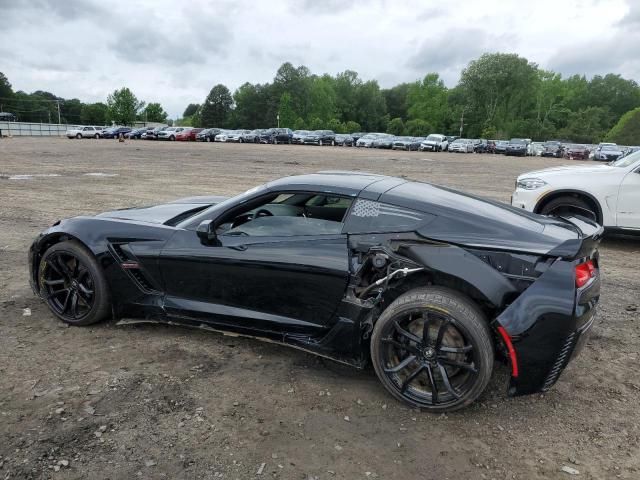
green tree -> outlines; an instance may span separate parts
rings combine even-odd
[[[377,82],[373,80],[363,83],[356,91],[356,116],[354,116],[366,131],[380,131],[385,129],[388,121],[385,101]]]
[[[294,125],[293,129],[296,130],[301,130],[306,129],[306,123],[302,117],[298,117],[294,123]]]
[[[525,118],[533,108],[538,82],[537,66],[526,59],[515,54],[496,53],[483,55],[478,59],[473,61],[462,71],[460,85],[464,95],[468,110],[466,131],[472,136],[476,136],[488,125],[494,125],[499,129],[506,129],[517,119]]]
[[[408,87],[407,101],[410,106],[408,110],[408,115],[410,119],[422,119],[432,125],[435,130],[442,131],[445,129],[450,113],[448,102],[448,90],[437,73],[428,73],[422,81],[414,83]]]
[[[199,111],[200,105],[198,104],[190,103],[186,108],[183,114],[183,117],[190,117],[194,115]]]
[[[609,142],[614,142],[623,145],[636,145],[640,144],[640,107],[632,110],[624,114],[613,128],[605,135],[605,140]]]
[[[145,106],[144,102],[139,101],[129,88],[124,87],[119,90],[116,90],[107,97],[107,120],[115,123],[119,125],[132,125],[136,120],[138,112]]]
[[[81,123],[87,125],[98,125],[98,126],[106,124],[107,112],[108,108],[106,104],[99,102],[98,103],[86,104],[82,105],[81,116]]]
[[[346,131],[345,124],[341,122],[336,118],[332,118],[327,124],[327,129],[331,130],[336,133],[346,133]]]
[[[270,100],[268,96],[268,86],[256,85],[249,83],[245,83],[235,91],[233,97],[235,102],[234,117],[235,126],[241,128],[248,128],[252,129],[259,128],[272,124],[275,119],[275,114],[272,118],[266,116],[270,108]]]
[[[325,122],[321,119],[317,117],[310,120],[309,125],[309,129],[312,130],[320,130],[325,128]]]
[[[425,137],[434,131],[433,126],[428,122],[424,120],[420,119],[415,119],[406,121],[405,130],[406,134],[410,136]]]
[[[0,103],[6,104],[7,100],[12,98],[14,94],[11,84],[6,76],[0,71]]]
[[[397,136],[403,135],[405,130],[404,123],[401,118],[397,117],[390,120],[387,126],[387,132]]]
[[[60,105],[61,121],[66,124],[75,123],[82,123],[82,111],[83,103],[78,99],[69,99],[61,102]],[[57,121],[57,115],[56,117],[56,123]]]
[[[147,104],[143,111],[141,112],[140,117],[141,120],[149,122],[166,123],[168,115],[164,110],[160,103],[152,102]]]
[[[229,123],[231,110],[233,105],[233,99],[230,92],[226,86],[219,84],[212,88],[201,108],[200,113],[200,120],[203,127],[226,127]]]
[[[297,113],[293,110],[292,101],[292,96],[286,92],[281,95],[278,113],[279,117],[279,122],[280,126],[286,128],[290,128],[294,127],[297,117]]]
[[[336,114],[336,93],[333,87],[333,82],[330,76],[326,75],[320,77],[314,77],[311,81],[309,92],[309,108],[308,119],[320,118],[326,125]]]
[[[571,112],[567,126],[559,131],[559,137],[566,138],[581,143],[598,143],[603,139],[608,130],[610,114],[607,108],[599,107],[588,107],[577,112]]]
[[[354,133],[359,132],[363,129],[359,123],[352,120],[350,120],[345,123],[345,132],[350,133]]]
[[[399,118],[406,120],[408,116],[408,107],[409,103],[408,96],[410,89],[416,84],[402,83],[389,89],[382,90],[382,93],[385,99],[387,110],[391,118]]]

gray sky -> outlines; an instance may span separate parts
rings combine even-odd
[[[188,103],[201,103],[214,84],[225,83],[232,91],[246,81],[261,83],[271,81],[279,65],[286,61],[307,66],[314,73],[335,73],[348,69],[356,70],[363,79],[377,79],[383,87],[421,78],[428,72],[439,72],[449,86],[456,85],[462,67],[484,52],[512,52],[565,75],[576,73],[591,75],[612,72],[640,81],[640,0],[460,0],[442,1],[340,0],[166,1],[0,0],[1,13],[0,70],[7,75],[15,90],[46,90],[66,98],[76,97],[86,102],[104,101],[109,92],[126,85],[143,101],[160,101],[172,118],[180,115]]]

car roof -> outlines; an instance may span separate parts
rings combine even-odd
[[[387,179],[393,179],[394,177],[365,172],[347,171],[333,170],[335,171],[321,171],[316,173],[286,177],[271,182],[266,185],[270,190],[311,190],[350,195],[356,195],[371,185]],[[405,180],[399,179],[395,179],[400,181],[404,182]]]

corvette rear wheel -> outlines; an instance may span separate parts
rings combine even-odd
[[[109,315],[110,304],[107,286],[102,272],[93,255],[80,244],[73,241],[66,241],[54,245],[45,252],[40,263],[38,280],[41,294],[54,314],[64,322],[74,325],[89,325],[105,319]]]
[[[453,290],[439,287],[430,287],[409,291],[398,298],[385,310],[375,325],[371,340],[371,355],[374,368],[381,382],[394,397],[412,406],[435,412],[452,411],[465,407],[477,399],[487,386],[491,376],[494,360],[494,350],[490,332],[483,314],[471,301]]]

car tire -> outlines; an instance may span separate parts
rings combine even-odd
[[[76,134],[75,138],[77,139],[81,139],[82,137],[83,136],[79,133],[77,134]]]
[[[174,141],[176,140],[175,136],[171,135],[169,138],[170,141]]]
[[[272,143],[277,145],[278,143],[278,141],[276,137],[274,137]]]
[[[211,138],[210,137],[206,137],[206,142],[211,142]]]
[[[482,394],[490,380],[494,362],[494,348],[491,334],[486,317],[471,300],[454,290],[441,287],[427,287],[412,290],[403,294],[386,308],[375,324],[371,339],[371,357],[375,372],[385,388],[397,399],[413,407],[434,412],[445,412],[457,410],[471,404]]]
[[[321,140],[319,140],[318,143],[319,146],[323,146],[323,141]]]
[[[580,198],[566,195],[554,199],[545,204],[540,210],[539,214],[546,215],[553,215],[555,211],[558,215],[563,211],[573,212],[579,215],[585,216],[585,215],[598,222],[598,214],[590,204]]]
[[[111,305],[108,287],[103,271],[92,253],[81,244],[75,241],[63,241],[52,246],[44,253],[39,265],[38,282],[40,293],[55,316],[66,323],[79,326],[94,324],[107,318],[111,311]]]
[[[335,146],[335,140],[332,140],[331,142],[331,146]]]

